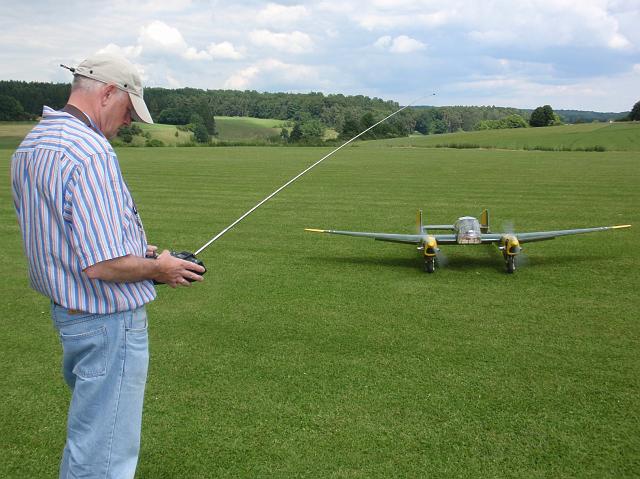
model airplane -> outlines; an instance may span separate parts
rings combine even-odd
[[[561,236],[587,233],[614,229],[627,228],[632,225],[607,226],[578,229],[517,233],[494,233],[489,230],[489,213],[486,209],[482,211],[480,219],[469,216],[460,217],[453,225],[423,225],[422,216],[422,209],[417,212],[417,234],[402,234],[361,232],[315,229],[305,229],[305,231],[371,238],[375,240],[401,243],[416,244],[424,257],[424,268],[426,272],[431,273],[435,271],[439,251],[438,244],[497,244],[503,255],[507,273],[513,273],[516,268],[515,258],[522,250],[521,244],[529,242],[548,240]],[[437,234],[429,233],[428,230],[449,230],[453,233]]]

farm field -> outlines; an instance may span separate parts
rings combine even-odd
[[[149,305],[151,356],[138,478],[282,477],[355,478],[424,477],[637,477],[640,472],[640,298],[640,252],[635,241],[640,227],[640,130],[578,125],[576,144],[607,143],[607,152],[568,152],[427,148],[430,137],[360,143],[341,151],[267,203],[199,256],[209,268],[204,283],[178,290],[158,286],[158,299]],[[329,152],[331,148],[222,147],[214,148],[119,148],[122,170],[136,200],[149,240],[162,248],[194,250],[283,183]],[[0,478],[55,477],[64,437],[64,422],[69,396],[60,373],[60,347],[50,322],[48,300],[29,289],[9,182],[0,185],[0,238],[4,246],[0,324],[4,333],[2,371],[3,406],[0,410]],[[417,208],[424,209],[426,223],[444,223],[489,208],[494,229],[512,222],[516,231],[582,227],[631,223],[633,228],[524,245],[528,263],[512,275],[505,275],[500,254],[491,246],[443,246],[449,263],[431,276],[422,272],[421,259],[412,246],[306,233],[304,227],[414,233]],[[500,132],[485,140],[503,149],[526,141],[519,131]],[[0,143],[0,174],[8,178],[12,149]],[[557,144],[565,144],[574,127],[558,127]]]
[[[281,129],[285,122],[281,120],[269,119],[262,119],[247,117],[227,117],[221,116],[215,118],[218,134],[212,141],[247,142],[265,140],[272,136],[280,134]],[[149,125],[141,123],[137,123],[144,132],[149,132],[152,138],[161,140],[167,146],[177,146],[191,141],[192,133],[178,130],[175,125],[157,124]],[[0,147],[13,149],[36,123],[32,122],[0,122]],[[145,138],[136,136],[133,142],[133,146],[144,146]]]
[[[473,145],[477,147],[508,149],[557,149],[576,150],[602,147],[608,151],[640,151],[640,122],[625,122],[623,123],[598,123],[567,125],[541,128],[528,128],[504,130],[490,130],[422,136],[418,135],[407,138],[398,138],[387,140],[376,141],[383,146],[408,147],[425,147],[467,145]]]
[[[236,141],[259,140],[266,140],[269,136],[279,135],[285,121],[273,119],[263,119],[243,117],[230,117],[218,116],[216,119],[216,126],[218,133],[217,139],[221,141]]]

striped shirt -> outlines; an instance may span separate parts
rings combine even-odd
[[[131,195],[122,177],[116,154],[108,141],[95,127],[91,129],[72,115],[45,106],[41,121],[25,138],[12,157],[12,178],[13,198],[22,234],[24,250],[28,259],[30,284],[33,288],[66,308],[101,314],[130,310],[141,306],[155,299],[155,291],[151,281],[127,283],[110,282],[89,278],[82,270],[99,262],[129,255],[144,257],[147,245],[145,234]]]

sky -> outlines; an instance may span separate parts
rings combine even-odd
[[[14,1],[0,0],[0,80],[70,82],[71,74],[57,65],[75,66],[95,52],[104,51],[124,55],[139,68],[145,85],[172,88],[233,89],[266,92],[321,92],[328,94],[362,95],[418,105],[491,105],[530,109],[547,103],[554,108],[613,112],[628,111],[640,98],[640,0],[354,0],[284,1],[152,0]]]

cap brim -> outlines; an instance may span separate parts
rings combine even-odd
[[[129,92],[129,96],[131,100],[133,108],[132,115],[134,120],[137,121],[149,124],[153,124],[154,123],[147,107],[143,99],[136,95]]]

